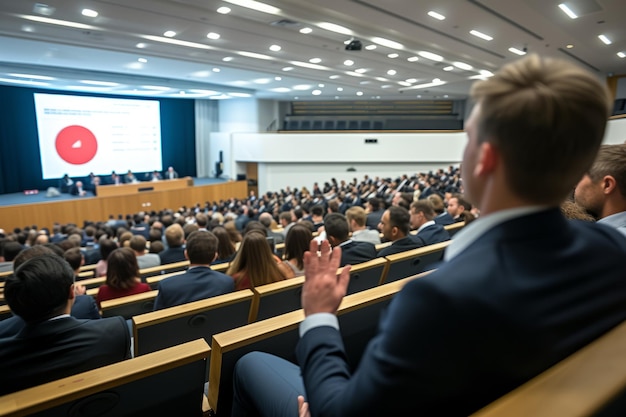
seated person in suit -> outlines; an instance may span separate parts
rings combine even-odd
[[[367,202],[365,207],[367,214],[366,225],[368,229],[374,230],[378,230],[378,225],[382,216],[384,212],[384,208],[381,205],[381,200],[375,197],[371,197]]]
[[[234,415],[266,415],[269,409],[274,417],[297,414],[297,396],[305,393],[312,415],[354,417],[358,416],[469,415],[532,378],[593,341],[626,319],[626,241],[618,231],[601,224],[565,220],[558,207],[591,165],[603,139],[612,101],[605,84],[594,75],[568,61],[529,55],[502,68],[492,77],[475,83],[470,94],[476,103],[465,126],[468,138],[462,164],[464,191],[481,210],[481,216],[458,233],[445,252],[444,262],[428,276],[409,282],[395,295],[381,320],[377,336],[370,340],[355,369],[349,369],[335,313],[348,287],[349,270],[336,277],[341,251],[313,241],[305,259],[305,281],[302,292],[302,304],[305,315],[296,352],[299,367],[277,357],[257,352],[242,357],[234,370]]]
[[[399,206],[390,206],[384,213],[379,224],[380,230],[383,234],[385,240],[393,243],[378,252],[378,256],[381,257],[425,246],[425,242],[419,237],[409,234],[410,230],[410,214],[406,208]]]
[[[368,242],[376,245],[381,243],[380,234],[377,229],[373,230],[366,227],[367,214],[363,208],[359,206],[353,206],[346,210],[345,215],[349,225],[350,231],[352,232],[351,239],[354,241]]]
[[[374,245],[368,242],[356,241],[349,239],[349,228],[347,220],[345,216],[339,213],[331,213],[326,216],[324,220],[326,236],[328,240],[333,247],[342,247],[342,253],[340,265],[342,267],[349,264],[353,265],[368,261],[377,257],[377,253]]]
[[[70,178],[68,174],[65,174],[61,180],[59,180],[59,191],[62,193],[69,193],[74,184],[74,181]]]
[[[321,205],[314,205],[311,209],[311,217],[310,221],[313,223],[314,231],[318,231],[320,228],[324,226],[324,207]]]
[[[133,251],[128,248],[117,248],[109,256],[107,262],[107,268],[106,283],[100,286],[96,298],[99,308],[104,301],[132,295],[150,291],[151,289],[149,285],[141,282],[138,265]]]
[[[169,248],[159,253],[160,263],[162,265],[178,262],[186,260],[184,247],[185,239],[184,231],[181,225],[177,223],[174,223],[167,227],[165,231],[165,236],[168,247]]]
[[[216,258],[218,242],[216,237],[211,232],[197,231],[189,235],[184,255],[190,260],[190,266],[184,274],[167,278],[159,282],[158,292],[153,309],[158,310],[207,298],[228,293],[234,291],[234,282],[232,278],[224,274],[211,269],[210,264]]]
[[[471,204],[466,200],[459,194],[453,194],[448,201],[447,211],[453,219],[454,223],[465,221],[464,213],[465,211],[470,212],[471,208]]]
[[[143,235],[134,235],[130,240],[130,248],[134,251],[139,267],[139,269],[143,269],[158,266],[161,264],[159,255],[151,253],[146,253],[147,247],[147,242]]]
[[[108,365],[130,357],[130,337],[125,319],[117,317],[98,320],[79,320],[69,315],[75,298],[74,274],[67,262],[55,254],[44,254],[28,260],[17,268],[15,274],[7,279],[5,287],[5,298],[12,311],[27,323],[14,337],[3,338],[0,343],[0,395],[6,394],[89,370]]]
[[[128,184],[132,184],[140,182],[139,181],[130,169],[127,172],[124,177],[124,182]]]
[[[412,229],[417,230],[416,236],[423,239],[425,246],[450,240],[450,236],[443,226],[434,222],[435,213],[429,200],[425,199],[413,202],[410,207],[410,225]]]
[[[585,174],[578,184],[575,190],[575,198],[577,203],[581,205],[589,212],[599,219],[598,222],[615,228],[626,236],[626,144],[617,144],[615,145],[605,145],[601,148],[595,161],[589,172]]]
[[[177,172],[176,172],[172,166],[170,166],[164,174],[163,177],[166,179],[175,179],[179,177]]]
[[[112,171],[111,175],[108,181],[108,184],[115,185],[119,185],[124,183],[124,179],[120,176],[114,171]]]
[[[443,226],[449,225],[454,223],[454,219],[448,212],[445,208],[443,200],[438,194],[431,194],[427,199],[430,201],[436,214],[434,219],[435,223],[439,224]]]
[[[87,191],[84,187],[82,181],[77,181],[71,188],[70,194],[77,196],[85,196],[87,195]]]
[[[152,173],[148,174],[146,174],[146,180],[149,181],[153,182],[160,181],[162,178],[160,172],[159,172],[156,170],[155,169]]]

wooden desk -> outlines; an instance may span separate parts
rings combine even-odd
[[[182,189],[188,187],[193,186],[193,179],[190,177],[179,178],[179,179],[150,182],[141,182],[128,184],[110,185],[102,185],[97,187],[97,197],[105,197],[137,194],[142,192],[163,191]]]

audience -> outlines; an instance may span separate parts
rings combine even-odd
[[[137,260],[132,250],[128,248],[117,248],[109,256],[107,262],[107,267],[106,284],[100,285],[96,300],[100,308],[102,301],[123,297],[149,291],[151,290],[149,285],[141,282]]]
[[[277,260],[270,248],[264,231],[252,230],[244,235],[241,245],[229,267],[227,273],[234,281],[236,290],[251,288],[278,281],[283,280],[287,278],[277,266]]]
[[[288,231],[285,243],[284,259],[278,266],[282,274],[286,278],[291,278],[304,275],[304,266],[303,262],[304,254],[308,249],[312,236],[311,229],[301,224],[296,224]]]
[[[185,250],[184,246],[185,240],[184,230],[179,224],[175,223],[166,228],[165,232],[165,236],[168,248],[159,253],[160,263],[162,265],[183,261],[186,259],[184,254]]]
[[[211,263],[214,264],[226,263],[231,262],[237,252],[235,246],[231,240],[228,232],[225,228],[221,226],[217,226],[212,229],[212,233],[218,238],[217,258]]]
[[[410,207],[410,224],[411,228],[417,230],[416,236],[422,239],[426,246],[445,241],[450,240],[450,235],[441,224],[438,224],[434,222],[435,213],[431,203],[428,199],[414,201]]]
[[[380,234],[378,230],[371,230],[366,227],[367,214],[363,208],[359,206],[353,206],[346,210],[345,214],[351,233],[351,238],[353,241],[364,242],[368,242],[376,245],[381,243]]]
[[[425,242],[418,236],[410,235],[410,214],[406,208],[399,206],[390,206],[384,213],[379,224],[380,230],[385,240],[393,243],[383,248],[378,252],[378,256],[381,257],[418,248],[424,246]]]
[[[137,259],[137,263],[139,267],[139,269],[143,269],[160,265],[160,258],[158,254],[146,253],[146,247],[147,243],[145,238],[141,235],[134,235],[130,240],[129,246],[133,251]]]
[[[377,253],[374,245],[368,242],[349,240],[349,227],[345,216],[338,213],[331,213],[326,216],[325,221],[325,227],[326,237],[333,247],[341,247],[342,251],[340,266],[344,266],[348,264],[353,265],[371,260],[377,257]]]
[[[101,258],[96,264],[95,272],[95,276],[98,277],[106,276],[107,272],[107,259],[111,252],[118,248],[116,242],[110,239],[103,239],[100,243],[99,251],[100,249]]]

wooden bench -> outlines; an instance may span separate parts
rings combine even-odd
[[[178,262],[161,265],[142,269],[139,272],[141,278],[144,279],[151,276],[159,275],[168,273],[173,272],[185,270],[189,265],[189,260]]]
[[[444,250],[452,241],[443,242],[399,253],[386,256],[386,258],[389,262],[388,268],[384,282],[390,282],[417,274],[433,268],[435,264],[443,259]]]
[[[300,309],[301,307],[301,298],[302,286],[304,282],[304,276],[300,276],[285,280],[260,286],[253,289],[254,295],[250,311],[249,320],[250,323],[258,320],[262,320],[282,314]]]
[[[465,226],[465,222],[457,222],[459,223],[455,223],[448,225],[444,226],[444,228],[449,234],[451,238],[459,231]]]
[[[134,342],[134,355],[138,356],[202,337],[209,343],[214,334],[247,324],[253,295],[252,290],[243,290],[213,297],[132,317]]]
[[[8,318],[12,316],[13,315],[8,305],[6,304],[2,304],[4,305],[0,305],[0,321]]]
[[[595,341],[566,358],[521,386],[473,414],[472,417],[587,417],[592,416],[603,417],[626,416],[626,321]]]
[[[134,316],[150,312],[152,312],[154,308],[154,302],[159,292],[156,290],[146,292],[118,298],[104,301],[101,304],[101,313],[102,317],[122,316],[126,319],[130,319]]]
[[[305,318],[302,309],[254,323],[218,334],[213,336],[212,349],[209,377],[209,406],[220,416],[230,417],[232,401],[232,375],[235,364],[239,358],[252,351],[268,352],[291,361],[295,361],[295,347],[299,339],[298,330],[299,323]],[[430,273],[411,277],[350,295],[344,298],[337,313],[346,352],[352,368],[356,366],[368,342],[377,332],[380,314],[389,303],[394,295],[409,281]]]
[[[95,270],[87,270],[89,271],[85,271],[79,272],[79,273],[77,277],[80,280],[86,279],[93,278],[95,273]]]
[[[86,287],[86,289],[97,288],[102,285],[106,283],[106,277],[98,277],[94,278],[82,279],[75,282],[78,284],[82,285]]]
[[[350,280],[347,293],[348,295],[378,286],[382,282],[384,282],[387,273],[388,261],[384,258],[375,258],[375,259],[352,266],[350,272]],[[341,271],[341,267],[338,272],[338,275]]]
[[[95,271],[95,270],[97,266],[96,264],[91,264],[87,265],[83,265],[80,267],[80,271],[82,272],[89,271]],[[94,273],[95,275],[95,272]]]
[[[0,281],[4,282],[8,276],[12,275],[13,273],[12,269],[11,271],[8,271],[0,272]]]
[[[100,416],[104,417],[143,416],[202,416],[203,390],[210,348],[205,341],[200,339],[163,350],[82,373],[3,396],[0,402],[0,416]]]
[[[157,289],[158,287],[159,282],[165,279],[172,277],[181,275],[185,273],[187,271],[179,271],[175,272],[172,272],[167,274],[151,276],[146,278],[146,283],[149,284],[152,289]]]

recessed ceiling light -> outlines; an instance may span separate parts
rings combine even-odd
[[[566,45],[567,50],[568,49],[570,49],[574,48],[574,45],[573,44],[570,44]]]
[[[356,94],[358,96],[362,96],[363,94],[363,92],[359,91],[357,91]]]
[[[603,35],[598,35],[598,37],[604,44],[609,45],[613,42],[606,36],[602,34]]]
[[[372,83],[369,81],[362,81],[358,83],[361,85],[366,85]]]
[[[445,18],[445,16],[441,14],[434,11],[429,11],[427,14],[431,17],[432,17],[438,20],[444,20]]]
[[[289,72],[287,71],[291,71],[295,68],[293,67],[288,66],[283,68],[282,67],[282,71]]]
[[[346,66],[350,66],[354,65],[354,61],[350,60],[346,60],[342,63]]]
[[[576,13],[566,4],[564,3],[562,3],[557,6],[566,14],[566,15],[572,19],[576,19],[578,17]]]
[[[244,51],[238,51],[237,53],[240,55],[251,58],[257,59],[268,60],[272,60],[273,58],[267,55],[252,52]]]
[[[426,51],[421,51],[417,54],[424,58],[435,61],[439,62],[443,61],[443,57],[439,55]]]
[[[347,35],[351,35],[353,34],[352,30],[336,24],[325,22],[319,22],[318,26],[323,29],[334,32]]]
[[[22,31],[27,32],[29,33],[34,32],[34,28],[32,26],[28,25],[24,25],[21,27]]]
[[[277,81],[281,81],[282,79],[282,77],[277,76],[273,78],[275,79],[273,80]]]
[[[99,29],[93,26],[76,22],[62,20],[49,18],[41,16],[25,15],[17,15],[24,19],[33,21],[37,22],[69,27],[81,29],[94,30]]]
[[[369,50],[375,50],[377,47],[377,45],[371,44],[364,47],[366,48],[364,49]]]
[[[419,81],[415,78],[412,78],[404,80],[408,83],[412,83],[411,84],[416,82]]]
[[[200,49],[207,49],[211,50],[216,48],[211,46],[194,42],[185,41],[171,38],[163,37],[148,35],[141,36],[146,39],[158,42],[176,45],[193,48]]]
[[[319,88],[324,88],[325,86],[325,84],[321,83],[319,84],[318,85]]]
[[[435,78],[432,80],[432,84],[433,83],[437,84],[442,82],[441,79],[437,78]]]
[[[227,94],[233,97],[238,97],[243,98],[252,97],[252,94],[246,93],[234,92],[230,92]]]
[[[328,79],[337,79],[341,77],[338,75],[332,75],[328,77],[330,78]]]
[[[336,96],[334,97],[336,100],[340,98],[339,96]]]
[[[309,62],[315,64],[317,64],[321,62],[322,60],[319,58],[313,58],[309,59]]]
[[[301,85],[296,85],[291,88],[294,90],[303,91],[311,89],[313,87],[310,85],[303,84]]]
[[[361,74],[366,72],[368,70],[364,68],[359,68],[361,69],[355,69],[356,74],[357,73],[360,73]]]
[[[83,9],[81,13],[85,16],[94,18],[98,16],[98,12],[94,10],[85,8],[87,9]]]
[[[376,81],[377,80],[381,82],[385,82],[389,81],[389,80],[383,77],[376,77]]]
[[[316,64],[309,63],[307,62],[293,61],[289,61],[289,63],[297,66],[307,68],[319,70],[327,70],[328,68],[324,66]]]
[[[346,71],[346,74],[354,77],[364,77],[364,75],[363,74],[352,71]]]
[[[211,72],[207,70],[202,70],[204,71],[196,71],[191,73],[190,75],[193,77],[199,77],[203,78],[208,77],[211,75]]]
[[[382,85],[381,88],[384,89],[390,88],[394,86],[392,85],[388,84],[386,85]]]
[[[463,62],[453,62],[453,65],[459,69],[468,70],[468,71],[473,69],[474,68],[470,65]]]
[[[253,0],[223,0],[228,3],[237,5],[243,7],[249,8],[254,10],[270,14],[278,14],[281,10],[273,6],[260,2]]]
[[[392,76],[397,74],[397,71],[393,69],[391,69],[387,71],[387,75],[388,75]]]
[[[408,87],[412,85],[412,84],[405,81],[399,81],[398,84],[403,86]]]
[[[190,89],[189,92],[205,95],[216,95],[221,94],[218,92],[213,90],[197,89]]]
[[[224,94],[219,94],[221,95],[211,96],[210,99],[215,100],[231,99],[232,97],[228,95]]]
[[[344,89],[342,87],[338,87],[337,90],[337,91],[342,92]]]
[[[479,70],[480,74],[485,77],[490,77],[494,75],[491,71],[485,70]]]
[[[443,70],[448,72],[453,70],[455,68],[452,66],[447,66],[443,68]]]
[[[308,34],[312,33],[313,29],[312,29],[309,27],[305,27],[299,30],[299,32],[303,34]]]
[[[493,37],[476,30],[470,30],[472,31],[468,32],[474,36],[478,37],[487,41],[489,41],[493,40]]]
[[[394,59],[398,57],[400,55],[396,53],[390,53],[392,54],[388,54],[387,57],[391,59]]]
[[[281,46],[274,44],[269,47],[269,48],[271,51],[276,52],[280,51],[282,49]]]
[[[121,85],[119,83],[103,81],[89,80],[80,80],[80,82],[85,84],[99,86],[112,87]]]
[[[267,78],[259,78],[261,79],[256,79],[252,81],[253,83],[258,84],[264,85],[265,84],[269,84],[271,81],[271,79]]]
[[[419,98],[423,97],[420,95],[415,96],[418,98]]]
[[[227,56],[229,57],[225,57],[221,59],[225,62],[227,62],[231,61],[235,58],[231,57]]]
[[[296,96],[295,95],[294,100],[298,100],[299,98],[300,97]]]
[[[397,42],[383,38],[378,37],[374,37],[373,39],[372,37],[372,42],[376,43],[376,44],[394,49],[404,49],[403,45]]]
[[[221,14],[227,14],[231,12],[231,9],[228,7],[224,6],[217,8],[217,12]]]
[[[184,95],[187,93],[183,90],[180,90],[179,93],[180,95]]]
[[[322,94],[322,91],[320,90],[313,90],[312,92],[312,96],[313,95],[317,96]]]
[[[170,38],[176,36],[176,32],[171,30],[167,30],[169,31],[164,32],[163,36]]]
[[[213,69],[212,67],[212,72],[218,73],[222,70],[220,68],[214,67]]]
[[[55,78],[54,77],[38,75],[31,74],[15,73],[10,73],[9,76],[11,76],[19,78],[32,79],[48,81],[51,80],[55,80]]]
[[[419,60],[420,59],[416,56],[412,56],[407,58],[407,61],[411,62],[415,62]]]
[[[33,7],[33,12],[47,16],[48,16],[52,15],[55,11],[57,9],[46,4],[40,3],[36,3]]]
[[[621,58],[625,58],[626,57],[626,53],[624,52],[619,52],[618,51],[617,56]]]
[[[151,85],[143,85],[145,86],[141,86],[141,88],[149,90],[162,91],[167,91],[171,89],[170,87],[161,86]]]
[[[526,54],[527,53],[522,50],[518,49],[518,48],[511,47],[507,49],[512,53],[522,56]]]
[[[149,61],[145,58],[138,58],[138,62],[142,63],[146,63]]]
[[[279,87],[277,88],[270,89],[270,91],[281,93],[291,92],[291,89],[284,87]]]
[[[143,49],[147,47],[147,44],[142,42],[136,44],[136,47],[140,49]]]
[[[214,40],[216,40],[220,38],[222,36],[219,34],[214,32],[210,32],[207,34],[207,38]]]

